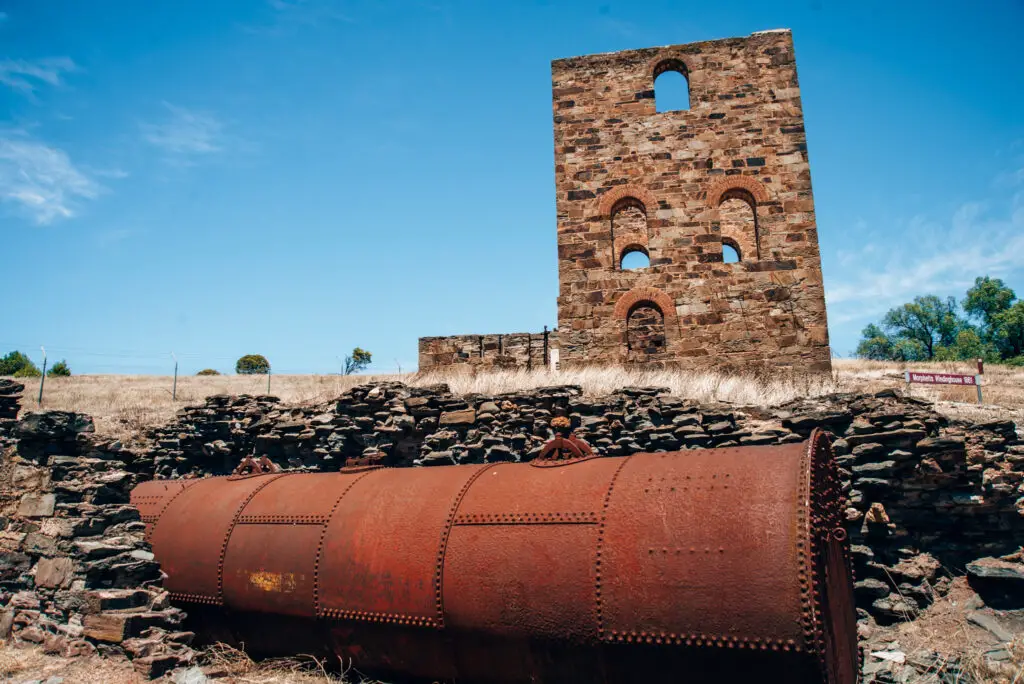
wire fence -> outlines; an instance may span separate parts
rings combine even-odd
[[[46,382],[54,377],[46,374],[56,360],[66,360],[75,376],[111,375],[134,376],[160,376],[168,378],[167,390],[172,399],[177,399],[179,376],[193,376],[206,369],[214,370],[216,376],[235,376],[236,363],[240,357],[190,352],[169,352],[126,350],[98,350],[74,346],[52,346],[0,341],[0,356],[16,350],[27,356],[40,371],[38,393],[34,392],[37,405],[42,405]],[[270,361],[270,369],[265,373],[243,373],[246,386],[253,385],[250,391],[272,393],[274,385],[274,376],[344,376],[344,355],[336,355],[334,361],[318,366],[287,365],[279,366]],[[359,371],[378,374],[400,374],[414,369],[415,363],[403,363],[396,358],[389,368],[386,364],[373,364]],[[35,377],[19,378],[27,386]]]

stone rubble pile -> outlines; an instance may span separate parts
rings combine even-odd
[[[13,635],[17,641],[40,644],[45,652],[69,657],[94,653],[130,655],[138,671],[151,678],[192,661],[191,634],[180,630],[185,613],[169,605],[167,593],[160,589],[161,572],[142,536],[144,527],[136,509],[128,504],[131,489],[142,479],[151,479],[151,473],[141,474],[137,468],[147,462],[116,444],[93,440],[93,422],[86,416],[61,410],[27,414],[12,430],[18,447],[4,459],[0,498],[0,639]]]
[[[0,379],[0,450],[7,446],[10,433],[14,426],[20,407],[20,401],[21,395],[24,390],[24,385],[15,381],[7,379]]]
[[[602,455],[625,455],[638,452],[775,444],[804,440],[815,427],[830,431],[845,484],[847,527],[852,539],[859,605],[881,622],[897,621],[930,605],[938,579],[978,557],[1011,553],[1024,538],[1024,444],[1011,421],[995,421],[978,425],[952,424],[923,401],[901,398],[889,390],[876,396],[845,394],[796,401],[771,409],[699,403],[673,397],[663,388],[626,388],[603,398],[584,397],[579,386],[557,386],[496,396],[452,395],[445,385],[415,388],[394,382],[355,387],[330,404],[288,408],[272,397],[210,397],[205,405],[182,410],[176,422],[153,433],[158,446],[153,452],[158,478],[228,474],[243,454],[265,455],[286,469],[337,470],[347,463],[416,466],[531,460],[554,434],[549,423],[554,416],[568,416],[576,433]]]
[[[795,401],[772,409],[701,403],[672,397],[663,388],[626,388],[603,398],[584,397],[578,386],[549,387],[495,396],[453,395],[445,384],[419,388],[388,382],[355,387],[328,404],[289,407],[271,396],[212,396],[203,404],[182,409],[173,422],[148,434],[153,446],[139,454],[93,438],[91,421],[85,416],[54,411],[26,415],[13,430],[17,451],[4,461],[3,484],[7,491],[0,553],[0,601],[5,619],[21,639],[48,639],[70,652],[90,646],[133,656],[140,669],[150,674],[190,662],[189,634],[177,631],[182,613],[168,606],[136,512],[127,503],[131,487],[145,479],[228,475],[245,455],[265,456],[289,471],[335,471],[347,465],[421,466],[531,460],[552,436],[551,419],[564,416],[599,455],[798,442],[817,427],[832,433],[844,486],[847,531],[852,543],[858,611],[866,627],[912,618],[949,587],[950,576],[975,568],[988,596],[1018,596],[1017,571],[1024,578],[1024,565],[1011,555],[1024,539],[1024,444],[1011,421],[997,421],[976,425],[950,422],[922,401],[901,398],[891,391],[872,395],[841,394]],[[1010,560],[981,561],[979,555]]]

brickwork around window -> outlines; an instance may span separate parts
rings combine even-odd
[[[809,165],[791,32],[770,30],[747,37],[562,59],[552,63],[559,279],[558,322],[561,366],[634,362],[644,358],[655,364],[743,369],[769,365],[812,371],[829,370],[830,362],[823,287]],[[689,80],[690,110],[656,113],[654,77],[668,65],[676,71],[682,63]],[[645,300],[663,315],[663,342],[650,309],[641,313],[645,354],[632,351],[626,322]],[[651,258],[648,269],[621,270],[621,255],[631,247],[642,247]],[[722,240],[739,247],[741,262],[727,264],[722,261]]]

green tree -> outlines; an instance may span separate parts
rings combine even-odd
[[[954,345],[939,348],[936,353],[936,360],[945,361],[967,361],[981,358],[990,362],[996,362],[1000,360],[1000,356],[994,345],[982,340],[978,332],[971,327],[960,332]]]
[[[993,335],[994,340],[1003,358],[1014,358],[1024,355],[1024,301],[1018,301],[993,317],[994,330]]]
[[[894,342],[877,324],[869,324],[862,332],[862,339],[858,345],[855,353],[857,357],[872,360],[893,360]]]
[[[40,377],[42,374],[39,368],[32,364],[19,368],[12,376],[16,378],[29,378]]]
[[[345,357],[344,364],[344,375],[350,375],[365,369],[371,362],[373,354],[356,346],[351,355]]]
[[[71,370],[66,361],[67,360],[61,360],[54,364],[47,372],[47,377],[68,377],[72,375]]]
[[[256,354],[248,354],[238,359],[235,368],[236,373],[248,375],[251,374],[267,374],[270,370],[270,364],[266,357]]]
[[[0,376],[37,377],[40,373],[38,367],[24,354],[16,350],[8,353],[0,359]],[[26,368],[30,369],[26,374],[18,375],[19,371]]]
[[[1005,285],[1001,279],[986,276],[976,278],[974,286],[968,290],[962,304],[964,311],[983,326],[981,337],[988,342],[994,340],[998,326],[998,316],[1010,308],[1016,298],[1014,291]]]
[[[214,369],[207,368],[207,369],[200,370],[197,374],[197,376],[218,376],[222,374]]]
[[[883,318],[882,327],[889,337],[916,342],[920,345],[924,352],[924,360],[934,359],[938,347],[953,346],[960,331],[965,328],[965,324],[957,314],[957,305],[955,299],[951,297],[944,300],[932,295],[915,298],[912,302],[890,310]]]

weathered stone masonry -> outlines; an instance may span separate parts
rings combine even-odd
[[[558,318],[561,365],[629,363],[748,369],[765,365],[815,371],[830,369],[825,304],[806,141],[791,32],[782,30],[755,33],[748,37],[562,59],[552,63],[559,275]],[[472,361],[472,336],[421,339],[420,369],[459,363],[486,366],[495,364]],[[689,110],[657,112],[655,80],[665,72],[680,72],[689,84]],[[650,257],[649,267],[623,270],[622,257],[638,251]],[[739,262],[723,262],[723,244],[734,249]]]
[[[522,333],[479,335],[466,335],[439,337],[424,337],[419,339],[419,371],[425,371],[450,366],[466,366],[474,368],[514,368],[537,369],[552,366],[552,352],[558,349],[557,330],[546,331],[539,333]]]
[[[748,37],[563,59],[552,64],[560,291],[558,301],[561,362],[566,365],[636,361],[719,367],[788,366],[804,370],[827,370],[830,366],[823,288],[806,143],[791,33],[785,30],[756,33]],[[657,113],[655,79],[667,70],[681,73],[689,82],[690,110]],[[665,342],[635,348],[632,327],[642,327],[641,339],[650,340],[653,310]],[[647,269],[622,270],[622,256],[640,250],[651,258]],[[732,246],[740,255],[739,263],[723,263],[722,244]]]

